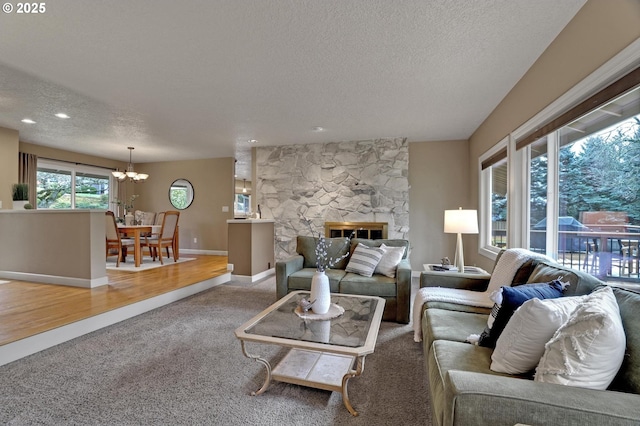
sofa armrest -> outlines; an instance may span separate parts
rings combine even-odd
[[[490,280],[490,276],[480,275],[477,277],[464,276],[466,277],[456,276],[454,275],[456,274],[436,272],[430,272],[422,271],[420,277],[420,288],[427,287],[439,287],[459,289],[463,290],[480,291],[478,292],[486,291]]]
[[[559,385],[535,382],[530,380],[455,370],[450,370],[445,379],[445,402],[444,425],[513,425],[518,423],[529,424],[578,424],[582,426],[598,426],[606,424],[627,425],[636,425],[640,423],[640,395],[610,391],[602,391]]]
[[[288,277],[293,273],[303,268],[304,257],[301,255],[295,255],[282,261],[276,262],[276,295],[278,299],[284,297],[288,292]]]
[[[396,281],[397,303],[396,322],[406,324],[410,322],[411,296],[411,277],[412,273],[411,266],[408,259],[403,259],[398,265],[396,271]]]

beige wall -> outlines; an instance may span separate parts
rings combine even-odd
[[[105,214],[98,210],[20,210],[0,212],[0,233],[2,240],[0,247],[0,278],[17,279],[29,281],[68,285],[88,288],[107,284],[104,231],[105,227]]]
[[[19,151],[25,153],[34,154],[41,158],[44,158],[75,163],[87,164],[89,165],[113,169],[119,168],[121,169],[126,168],[127,163],[95,156],[72,152],[64,150],[23,142],[19,142]]]
[[[528,71],[470,138],[469,168],[470,172],[470,205],[478,206],[478,158],[487,150],[535,115],[626,47],[640,37],[640,0],[589,0]],[[474,242],[474,250],[465,250],[465,260],[491,269],[493,262],[479,255],[477,251],[477,237],[467,239]]]
[[[3,209],[12,209],[12,185],[18,182],[18,168],[19,136],[17,130],[9,129],[0,127],[0,199]]]
[[[444,209],[475,208],[469,201],[468,183],[469,179],[469,148],[468,141],[439,141],[435,142],[409,143],[409,174],[410,224],[411,266],[414,271],[422,270],[423,263],[435,263],[447,255],[453,263],[455,251],[456,236],[443,233],[444,219]],[[465,252],[475,249],[464,236]]]
[[[194,186],[194,200],[190,207],[181,211],[179,222],[180,232],[180,248],[208,251],[227,251],[227,227],[226,220],[233,218],[234,186],[234,159],[229,157],[208,159],[135,164],[136,171],[150,174],[147,182],[128,186],[128,194],[136,193],[141,196],[135,201],[135,209],[147,211],[157,211],[176,210],[169,202],[168,194],[171,183],[178,179],[186,179]],[[229,212],[222,212],[223,206],[228,206]],[[197,237],[197,243],[193,241]]]
[[[227,235],[226,220],[233,218],[233,199],[234,183],[233,174],[234,158],[218,158],[199,160],[135,164],[135,171],[149,173],[150,177],[146,182],[137,184],[126,182],[124,193],[128,196],[135,194],[141,195],[135,202],[135,208],[147,211],[157,211],[174,210],[168,199],[169,187],[174,180],[182,178],[189,180],[193,184],[195,196],[193,204],[185,210],[181,211],[180,222],[180,247],[186,249],[194,249],[206,251],[227,251]],[[126,168],[127,163],[28,143],[20,142],[18,147],[21,152],[32,153],[44,158],[80,163],[109,168]],[[17,165],[18,141],[17,131],[5,130],[10,134],[15,131],[15,155],[11,153],[12,161],[7,161],[7,165],[15,168],[14,177],[5,185],[4,171],[0,171],[2,188],[7,187],[10,195],[11,184],[16,182],[18,172]],[[4,133],[0,131],[0,158],[5,159]],[[222,206],[229,206],[229,213],[222,213]],[[197,243],[192,242],[197,237]]]

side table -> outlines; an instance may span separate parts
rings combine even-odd
[[[451,271],[439,271],[432,268],[433,264],[424,264],[424,270],[420,276],[420,287],[438,287],[455,288],[476,291],[484,291],[487,289],[491,275],[486,271],[476,267],[470,268],[465,268],[465,272]]]

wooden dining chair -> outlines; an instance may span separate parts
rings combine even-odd
[[[148,247],[151,253],[152,258],[155,262],[156,257],[159,257],[161,264],[163,264],[162,248],[166,248],[167,258],[169,258],[169,248],[171,248],[173,252],[174,261],[177,261],[177,253],[174,245],[176,240],[178,223],[180,212],[176,211],[166,211],[164,214],[160,231],[158,235],[146,238],[141,244],[142,247]]]
[[[126,256],[126,250],[129,246],[133,248],[136,245],[132,239],[121,238],[120,233],[117,228],[117,225],[114,213],[111,211],[106,211],[105,218],[106,246],[106,258],[114,254],[110,254],[111,250],[117,250],[117,256],[116,267],[119,267],[120,259],[124,259]]]

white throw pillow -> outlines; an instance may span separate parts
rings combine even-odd
[[[545,351],[536,370],[535,381],[567,385],[602,390],[607,389],[617,373],[623,361],[626,344],[626,339],[616,299],[610,287],[604,287],[588,295],[580,306],[576,308],[567,321],[556,332],[550,341],[546,344]]]
[[[368,247],[361,243],[359,243],[356,247],[353,254],[351,256],[348,264],[345,270],[348,272],[353,272],[368,277],[372,276],[385,251],[380,248]]]
[[[578,296],[574,297],[562,297],[554,299],[530,299],[517,309],[498,339],[492,357],[491,370],[498,372],[512,374],[522,374],[532,371],[538,364],[545,350],[545,344],[551,339],[558,328],[567,321],[571,314],[587,296]]]
[[[381,274],[391,278],[395,278],[397,266],[401,261],[405,251],[405,247],[394,247],[388,246],[383,243],[380,247],[381,249],[386,250],[380,261],[376,267],[374,273]]]

